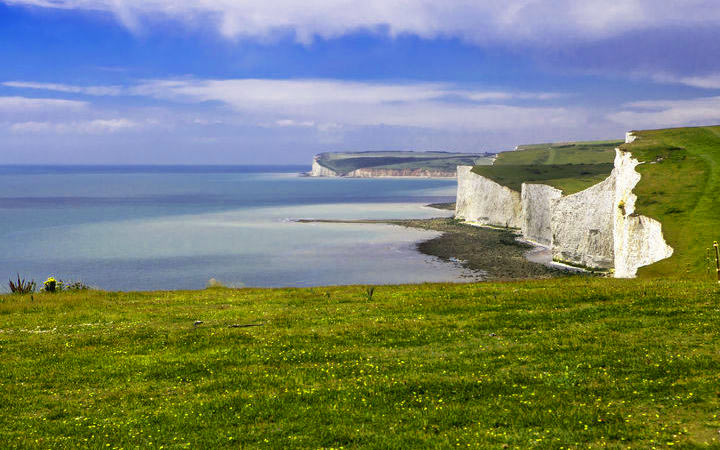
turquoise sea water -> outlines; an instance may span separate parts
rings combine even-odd
[[[415,218],[443,216],[446,212],[424,207],[426,203],[453,200],[456,188],[454,180],[422,179],[323,179],[297,176],[305,167],[70,167],[56,168],[0,166],[0,280],[19,274],[40,281],[51,275],[66,280],[79,280],[106,290],[201,289],[211,277],[231,286],[306,286],[340,284],[376,284],[466,280],[471,274],[459,267],[416,252],[415,243],[434,237],[435,233],[387,225],[296,223],[293,219],[306,218],[348,219],[371,218]]]

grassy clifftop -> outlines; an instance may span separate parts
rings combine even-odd
[[[645,277],[672,276],[708,277],[706,250],[716,240],[720,240],[720,126],[699,127],[640,131],[634,133],[637,138],[633,143],[620,145],[621,149],[628,151],[642,163],[636,170],[643,176],[634,191],[638,198],[635,212],[658,220],[662,223],[663,233],[667,242],[674,250],[673,257],[640,269],[637,275]],[[611,173],[614,150],[619,142],[606,141],[569,144],[543,144],[535,146],[521,146],[517,151],[501,153],[493,166],[475,167],[472,171],[518,191],[523,182],[549,184],[562,190],[566,194],[577,192],[603,180]]]
[[[518,146],[517,150],[510,152],[499,153],[495,165],[534,165],[597,164],[611,163],[615,155],[614,149],[623,143],[623,141],[589,141],[587,142],[560,143],[525,145]]]
[[[661,221],[666,241],[675,250],[672,257],[639,270],[639,276],[666,276],[672,274],[682,276],[707,277],[706,250],[714,240],[720,240],[720,126],[706,127],[669,129],[634,132],[637,137],[637,141],[621,146],[643,163],[636,169],[643,177],[633,192],[638,196],[635,212]]]
[[[391,152],[323,153],[318,155],[317,160],[319,164],[340,174],[344,174],[359,169],[378,169],[399,170],[408,169],[412,170],[421,169],[454,173],[458,165],[476,165],[491,164],[493,155],[484,154],[438,152],[425,152],[397,151]]]
[[[562,190],[566,195],[578,192],[603,180],[609,175],[613,167],[614,149],[623,142],[617,141],[585,142],[529,145],[519,146],[516,151],[499,153],[493,166],[476,166],[473,172],[491,179],[496,182],[520,192],[522,183],[534,183],[547,184]]]

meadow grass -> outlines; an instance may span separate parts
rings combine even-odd
[[[720,289],[715,282],[626,280],[572,277],[532,282],[379,286],[370,297],[365,286],[294,289],[211,289],[200,291],[114,293],[93,291],[70,293],[0,296],[0,436],[4,447],[73,448],[183,447],[332,448],[522,448],[649,447],[719,445]]]
[[[488,166],[475,166],[472,172],[491,179],[497,183],[519,192],[523,183],[533,183],[549,185],[561,190],[566,196],[585,189],[606,179],[612,171],[613,163],[604,163],[602,164],[575,164],[553,165],[510,165]]]
[[[596,141],[592,142],[582,142],[526,145],[518,146],[517,150],[498,154],[495,165],[536,165],[540,164],[551,165],[576,164],[599,164],[610,163],[614,161],[615,153],[614,149],[623,143],[623,141]]]
[[[636,213],[660,220],[665,239],[674,250],[672,257],[639,270],[639,276],[650,277],[658,276],[707,277],[706,248],[711,247],[714,240],[720,240],[720,126],[711,127],[683,128],[634,132],[638,138],[635,142],[620,147],[631,152],[633,156],[643,162],[636,170],[643,176],[633,192],[637,195]]]

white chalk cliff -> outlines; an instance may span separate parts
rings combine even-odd
[[[345,173],[339,173],[329,168],[324,166],[318,162],[319,156],[317,156],[313,159],[312,168],[309,175],[313,177],[336,177],[359,178],[399,177],[455,178],[456,173],[447,171],[430,169],[399,169],[377,168],[372,167],[368,168],[361,168]]]
[[[552,225],[552,221],[553,201],[562,197],[562,191],[547,185],[537,184],[523,184],[521,192],[523,217],[523,223],[522,227],[524,238],[530,241],[546,246],[550,246],[553,240]]]
[[[674,250],[664,241],[661,222],[635,213],[636,195],[632,192],[642,176],[634,169],[641,163],[629,153],[616,149],[614,168],[607,179],[578,193],[566,196],[551,186],[536,184],[523,184],[519,193],[472,172],[469,166],[458,166],[458,188],[456,208],[456,217],[471,223],[514,228],[520,228],[525,239],[549,247],[556,261],[593,269],[611,270],[616,278],[630,278],[636,276],[638,268],[670,257]],[[637,139],[631,132],[626,135],[627,144]]]
[[[472,173],[472,166],[457,166],[458,188],[457,192],[455,217],[473,223],[513,228],[522,228],[522,206],[520,193],[499,184],[485,177]]]
[[[309,176],[318,177],[332,177],[339,176],[338,173],[318,163],[317,156],[313,159],[312,168]]]
[[[553,200],[551,207],[552,223],[552,237],[551,248],[554,260],[573,265],[596,269],[609,269],[613,267],[614,261],[613,227],[614,219],[615,177],[612,173],[606,180],[580,192]]]
[[[438,178],[455,178],[456,174],[455,172],[451,172],[431,169],[412,169],[408,168],[404,169],[394,169],[370,167],[371,168],[361,168],[353,170],[344,175],[345,177],[354,178],[371,178],[394,177],[415,177]]]
[[[659,221],[635,213],[635,205],[637,198],[633,190],[642,177],[635,169],[640,162],[627,152],[618,151],[616,153],[614,174],[616,178],[615,200],[614,231],[615,277],[622,278],[631,278],[635,276],[639,267],[645,266],[669,257],[673,254],[673,249],[665,242],[662,232],[662,226]],[[636,139],[633,135],[631,142]]]

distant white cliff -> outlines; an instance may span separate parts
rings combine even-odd
[[[346,173],[339,173],[322,165],[318,161],[318,157],[315,157],[309,175],[313,177],[336,177],[359,178],[401,177],[416,177],[439,178],[455,178],[456,173],[446,171],[420,168],[414,169],[410,168],[398,169],[376,168],[371,167],[367,168],[359,168]]]
[[[338,173],[322,165],[318,161],[317,155],[313,160],[312,167],[311,171],[309,175],[315,177],[335,177],[340,175]]]

